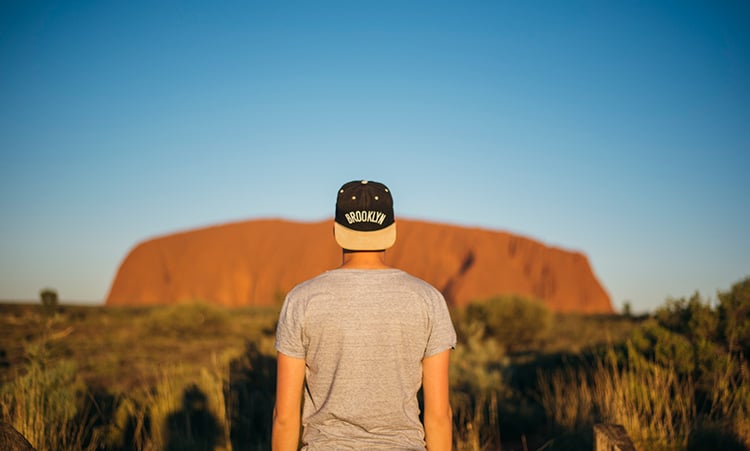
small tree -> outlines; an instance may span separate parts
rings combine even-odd
[[[41,302],[46,312],[50,314],[54,313],[57,309],[59,303],[58,299],[58,295],[56,291],[49,288],[44,288],[40,293]]]
[[[728,292],[718,292],[719,303],[718,308],[721,336],[731,352],[743,352],[746,356],[750,355],[750,276],[733,285]]]
[[[703,299],[697,291],[690,299],[681,298],[677,299],[671,298],[667,300],[664,306],[659,308],[655,313],[655,317],[660,325],[674,332],[690,337],[691,341],[696,342],[700,340],[714,340],[717,333],[719,323],[719,319],[708,301]]]
[[[632,306],[630,301],[625,301],[623,305],[623,315],[629,318],[633,316],[632,310]]]

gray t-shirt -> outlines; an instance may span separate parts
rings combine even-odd
[[[288,295],[281,310],[276,337],[276,349],[285,355],[305,359],[306,365],[302,440],[308,450],[357,449],[425,450],[424,431],[419,418],[417,395],[422,379],[422,359],[456,346],[456,336],[445,301],[440,292],[427,283],[398,269],[361,270],[357,269],[338,269],[326,272],[295,287]]]

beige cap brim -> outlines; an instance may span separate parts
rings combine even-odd
[[[396,240],[396,222],[381,230],[368,232],[364,232],[352,230],[334,222],[334,234],[336,241],[342,248],[355,251],[374,250],[384,250],[393,246]]]

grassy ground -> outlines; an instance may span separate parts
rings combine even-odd
[[[454,443],[456,451],[592,450],[594,424],[622,424],[638,449],[703,450],[750,450],[750,277],[718,294],[718,301],[704,300],[697,294],[689,299],[670,299],[651,316],[638,318],[615,315],[591,316],[553,313],[537,301],[510,296],[488,299],[451,312],[459,340],[451,358],[451,402],[454,412]],[[0,304],[0,417],[25,435],[40,450],[269,450],[271,416],[274,400],[276,363],[273,342],[277,311],[273,309],[224,309],[197,303],[162,307],[126,308],[66,306],[51,310],[40,305]]]
[[[31,361],[41,360],[50,368],[57,362],[74,362],[76,379],[87,389],[88,410],[96,413],[96,424],[101,428],[99,442],[109,449],[164,449],[168,446],[163,428],[156,425],[156,418],[166,423],[175,413],[185,415],[192,408],[184,404],[219,397],[227,407],[223,410],[214,406],[212,415],[224,430],[224,439],[215,441],[214,449],[263,449],[267,446],[268,422],[272,405],[275,366],[273,340],[277,311],[273,309],[223,309],[201,304],[192,304],[158,307],[102,307],[60,306],[53,315],[36,305],[20,304],[0,304],[0,381],[6,385],[23,375]],[[492,411],[503,411],[502,426],[504,449],[509,450],[543,444],[546,438],[540,425],[544,420],[541,404],[524,401],[528,406],[515,411],[506,406],[516,402],[514,391],[533,385],[539,365],[555,365],[566,356],[600,344],[622,341],[636,324],[634,320],[617,316],[554,315],[545,334],[527,346],[511,350],[484,341],[477,345],[482,351],[463,349],[481,360],[478,365],[483,371],[496,360],[501,373],[494,386],[480,380],[485,374],[470,377],[468,384],[484,384],[487,392],[505,393],[499,400],[495,394],[478,402],[476,386],[454,400],[455,410],[460,418],[457,439],[461,449],[486,449],[495,438],[486,432],[488,421],[500,422],[496,415],[488,419],[481,404],[493,402]],[[454,366],[462,366],[459,349]],[[454,312],[455,320],[460,322],[461,312]]]
[[[28,359],[26,346],[41,341],[47,342],[49,357],[53,359],[70,359],[76,363],[79,375],[87,385],[106,388],[113,392],[121,392],[141,387],[157,379],[161,368],[182,364],[198,368],[206,366],[215,355],[241,354],[248,342],[262,343],[266,348],[272,345],[266,338],[273,334],[277,311],[269,309],[226,310],[199,304],[164,307],[135,308],[62,306],[54,316],[47,315],[39,306],[22,304],[0,304],[0,381],[9,381]]]
[[[52,384],[44,375],[65,372],[70,363],[74,375],[60,374],[75,391],[79,411],[87,411],[93,431],[78,434],[86,441],[96,441],[101,449],[204,449],[199,440],[188,443],[182,440],[182,427],[171,424],[182,415],[197,415],[200,425],[214,424],[217,431],[209,449],[265,449],[266,438],[242,436],[242,429],[268,435],[273,394],[273,337],[277,312],[273,309],[224,309],[196,303],[163,307],[131,308],[61,306],[53,315],[36,305],[0,304],[0,382],[5,388],[0,404],[5,414],[27,407],[28,402],[14,405],[7,392],[24,392],[27,399],[44,398],[51,387],[28,386]],[[48,410],[48,405],[63,404],[67,395],[55,392],[53,401],[41,399],[35,410]],[[44,417],[34,421],[32,412],[26,412],[28,428],[43,429]],[[55,449],[63,437],[44,445],[37,444],[38,449]],[[256,446],[230,446],[233,440]],[[247,429],[247,422],[264,423]],[[238,431],[233,436],[230,428],[234,425]],[[42,377],[35,377],[34,368]]]
[[[52,313],[35,304],[0,304],[0,414],[30,438],[40,451],[64,449],[150,450],[268,450],[275,381],[274,331],[278,312],[274,309],[225,309],[198,303],[171,306],[134,308],[62,306]],[[606,419],[643,421],[653,417],[654,408],[669,408],[675,399],[685,407],[683,423],[629,424],[630,432],[649,431],[682,440],[674,449],[691,449],[689,436],[699,422],[708,419],[721,428],[708,442],[728,444],[730,449],[743,449],[734,438],[737,431],[750,431],[744,413],[750,411],[750,395],[733,396],[748,391],[746,361],[725,360],[738,368],[718,373],[724,386],[713,393],[716,414],[698,416],[691,389],[670,366],[656,366],[635,351],[619,359],[610,357],[627,348],[633,336],[652,320],[616,315],[554,314],[532,308],[526,320],[545,325],[529,335],[530,324],[508,319],[500,301],[482,310],[458,310],[451,312],[460,338],[451,365],[456,450],[472,451],[501,449],[505,451],[592,449],[591,425]],[[658,384],[666,388],[633,393],[632,387]],[[611,398],[619,401],[617,411],[607,411]],[[732,417],[733,424],[713,420]],[[518,300],[512,300],[514,313],[519,309]],[[642,436],[643,444],[654,437]]]

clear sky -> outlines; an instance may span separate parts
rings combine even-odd
[[[382,181],[391,187],[399,216],[517,233],[554,246],[585,252],[617,309],[629,300],[636,311],[652,310],[669,297],[689,296],[697,290],[710,299],[750,273],[750,5],[745,1],[418,1],[180,2],[4,0],[0,10],[0,300],[37,299],[41,288],[56,288],[62,301],[103,303],[121,260],[136,243],[155,236],[233,221],[270,217],[309,221],[331,218],[336,189],[344,182],[362,178]]]

